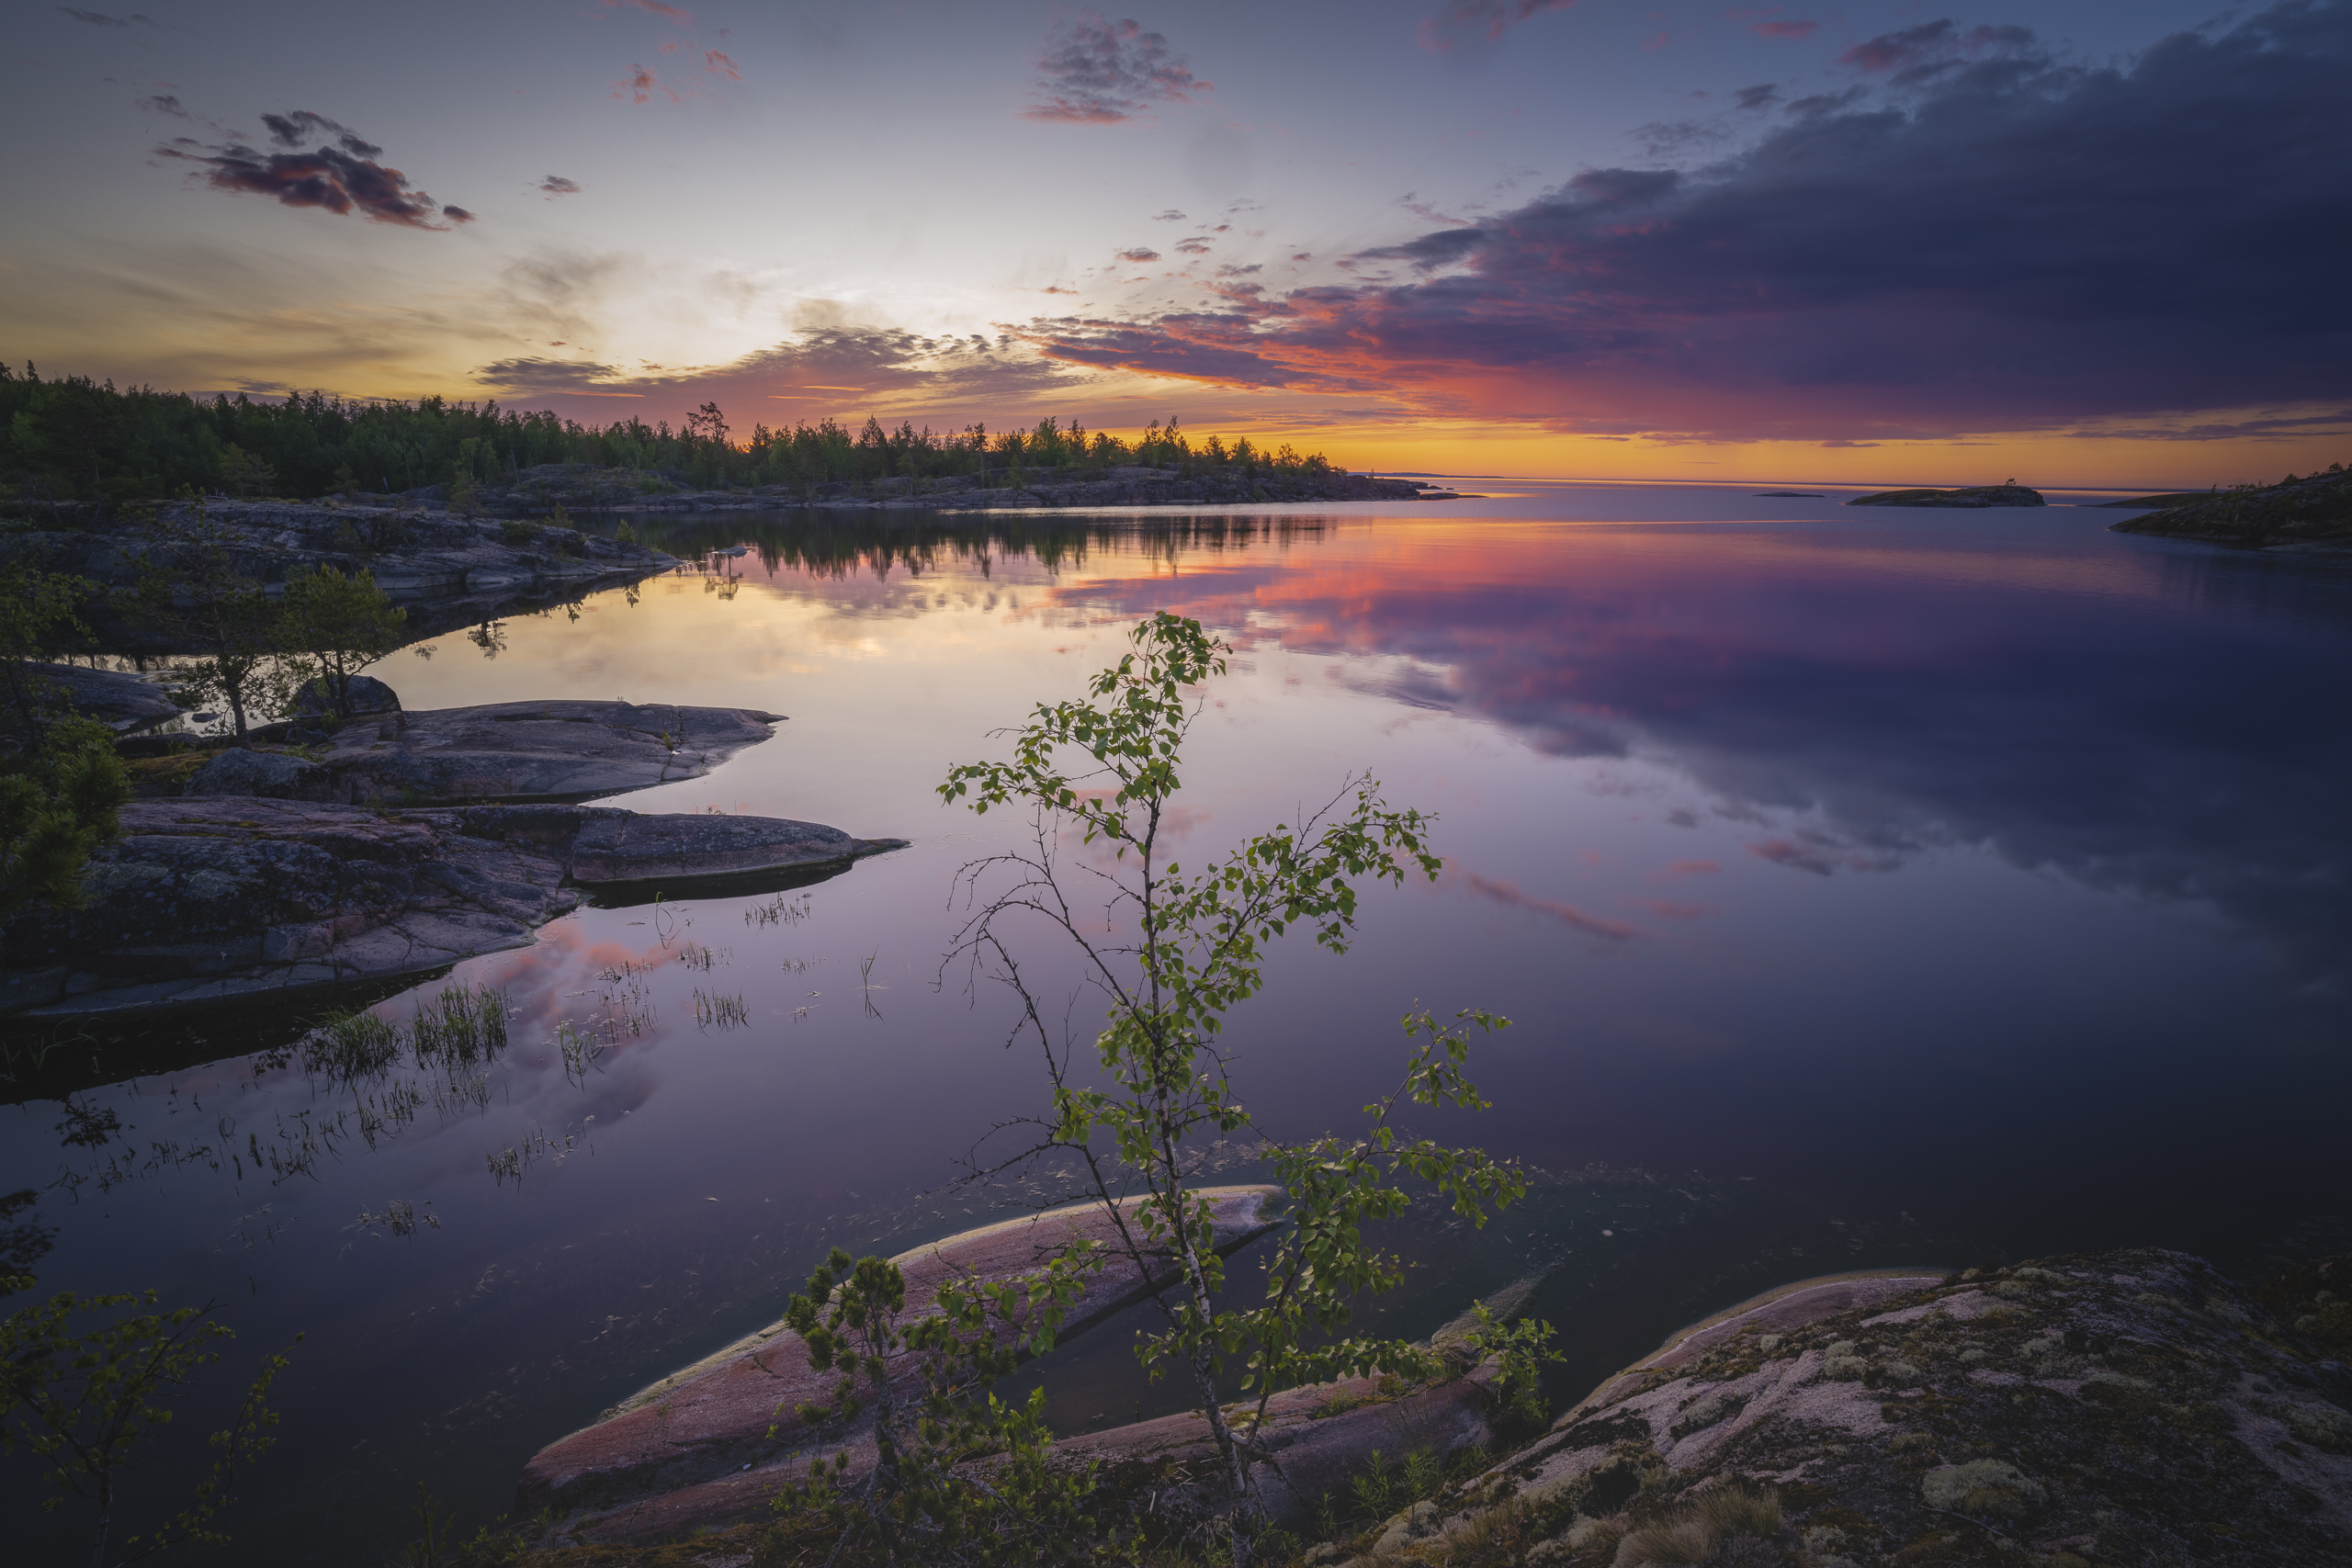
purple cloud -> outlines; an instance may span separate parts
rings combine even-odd
[[[1892,73],[1898,85],[1917,82],[1958,64],[1962,60],[1994,53],[2012,54],[2031,51],[2036,42],[2035,34],[2025,27],[1984,25],[1964,32],[1948,17],[1884,34],[1850,47],[1838,57],[1838,62],[1873,73]]]
[[[285,115],[265,114],[262,118],[278,147],[296,148],[311,136],[332,137],[335,144],[322,144],[307,152],[269,152],[239,143],[208,145],[182,136],[155,149],[160,156],[197,164],[205,170],[205,184],[217,190],[273,196],[284,206],[315,208],[343,216],[356,210],[373,221],[436,231],[474,220],[475,214],[461,207],[437,203],[427,192],[412,186],[401,171],[377,163],[383,150],[330,118],[307,109]],[[160,100],[150,107],[184,115],[174,99],[166,108]]]
[[[300,148],[316,135],[333,136],[346,152],[360,158],[380,158],[382,147],[365,141],[338,123],[310,110],[298,110],[285,116],[266,113],[261,117],[274,144],[288,148]]]
[[[1040,100],[1021,111],[1021,118],[1047,123],[1111,124],[1130,120],[1159,102],[1190,102],[1212,90],[1212,85],[1193,75],[1184,58],[1172,55],[1165,36],[1143,30],[1132,18],[1113,22],[1099,13],[1084,12],[1054,27],[1046,50],[1036,63],[1043,75],[1035,89]]]
[[[1735,7],[1724,13],[1724,20],[1746,24],[1746,30],[1760,38],[1796,40],[1807,39],[1819,30],[1820,24],[1812,20],[1783,19],[1779,17],[1779,7],[1765,9]]]
[[[535,188],[551,197],[582,193],[584,187],[578,183],[567,177],[548,174]]]
[[[1797,103],[1747,150],[1693,169],[1589,170],[1513,212],[1362,253],[1355,261],[1408,268],[1400,280],[1306,288],[1223,309],[1134,321],[1037,322],[1030,340],[1064,361],[1306,391],[1379,388],[1426,415],[1521,419],[1591,434],[1657,432],[1720,439],[1867,440],[2066,426],[2089,419],[2342,402],[2352,394],[2352,297],[2340,276],[2352,211],[2335,172],[2352,166],[2352,4],[2288,1],[2220,33],[2179,32],[2122,65],[2064,63],[1993,41],[1970,58],[1967,34],[1917,28],[1865,54],[1876,71],[1935,70],[1891,103]]]

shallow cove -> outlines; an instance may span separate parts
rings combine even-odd
[[[308,1330],[280,1389],[284,1437],[227,1521],[241,1558],[338,1563],[415,1534],[402,1508],[422,1479],[473,1528],[504,1508],[525,1458],[639,1387],[768,1321],[830,1243],[891,1252],[988,1221],[992,1195],[936,1192],[975,1137],[1042,1097],[1000,997],[935,979],[954,868],[1019,827],[941,807],[931,786],[1037,701],[1072,694],[1152,609],[1200,615],[1238,645],[1188,752],[1187,863],[1376,771],[1392,798],[1438,810],[1442,882],[1370,897],[1352,955],[1280,948],[1266,994],[1235,1018],[1254,1109],[1284,1132],[1347,1124],[1401,1061],[1398,1014],[1479,1002],[1520,1021],[1477,1059],[1493,1111],[1433,1130],[1526,1157],[1548,1173],[1533,1201],[1473,1237],[1432,1216],[1399,1236],[1425,1269],[1376,1321],[1419,1335],[1539,1265],[1557,1265],[1527,1309],[1563,1326],[1566,1402],[1690,1321],[1788,1279],[2148,1242],[2188,1247],[2241,1274],[2346,1244],[2352,1196],[2338,1151],[2346,1089],[2352,574],[2338,558],[2242,554],[2105,532],[2111,510],[1883,513],[1733,488],[1477,483],[1497,499],[1422,508],[892,521],[797,513],[639,519],[650,544],[684,557],[741,542],[747,556],[435,640],[377,669],[412,708],[560,697],[759,707],[792,720],[712,773],[604,804],[787,816],[914,844],[812,886],[584,908],[453,977],[504,988],[515,1015],[481,1100],[411,1062],[379,1081],[341,1080],[277,1054],[292,1025],[233,1013],[198,1021],[202,1039],[85,1040],[100,1087],[0,1110],[0,1192],[32,1186],[57,1236],[40,1287],[220,1298],[235,1353],[174,1427],[175,1445],[219,1424],[251,1359]],[[1036,1367],[1072,1427],[1157,1408],[1114,1321]],[[749,1027],[698,1023],[696,994],[742,998]],[[385,1118],[397,1084],[424,1094],[411,1120]],[[602,1045],[569,1071],[562,1026]],[[379,1004],[405,1020],[439,979]],[[441,1222],[397,1234],[393,1200]],[[255,1175],[254,1146],[301,1163]]]

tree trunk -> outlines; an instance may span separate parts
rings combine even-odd
[[[92,1568],[104,1568],[107,1540],[110,1532],[113,1489],[110,1471],[101,1471],[99,1477],[99,1509],[92,1556]]]

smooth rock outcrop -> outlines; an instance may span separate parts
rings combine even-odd
[[[399,711],[402,705],[395,691],[383,681],[366,675],[355,675],[347,681],[348,705],[351,716],[370,715]],[[288,711],[296,717],[321,716],[332,714],[334,705],[321,681],[314,679],[300,689]]]
[[[1441,1460],[1494,1440],[1494,1368],[1481,1367],[1466,1375],[1401,1388],[1392,1380],[1356,1378],[1283,1391],[1271,1397],[1257,1439],[1275,1459],[1258,1473],[1261,1495],[1272,1521],[1294,1529],[1309,1524],[1327,1492],[1345,1495],[1351,1478],[1368,1468],[1376,1450],[1393,1462],[1416,1447]],[[1215,1473],[1216,1452],[1205,1421],[1195,1413],[1187,1413],[1060,1439],[1055,1449],[1065,1463],[1102,1462],[1107,1467],[1134,1467],[1170,1477]],[[1216,1502],[1216,1483],[1179,1483],[1159,1489],[1158,1509],[1206,1512]]]
[[[1927,489],[1898,490],[1854,498],[1845,504],[1858,506],[1956,508],[2041,507],[2047,504],[2039,491],[2023,486],[2006,484],[1948,490]]]
[[[811,1457],[847,1451],[853,1471],[872,1465],[873,1443],[858,1431],[811,1427],[796,1415],[797,1405],[827,1398],[836,1378],[811,1369],[799,1337],[777,1323],[632,1395],[595,1425],[550,1444],[529,1461],[518,1488],[518,1510],[575,1514],[566,1531],[598,1540],[639,1541],[763,1516],[778,1483],[804,1477]],[[1104,1243],[1114,1235],[1109,1218],[1098,1206],[1057,1210],[947,1237],[899,1255],[910,1310],[922,1311],[949,1278],[999,1284],[1032,1276],[1073,1242]],[[1143,1298],[1146,1280],[1132,1265],[1114,1262],[1093,1279],[1061,1326],[1063,1341]],[[1218,1251],[1230,1253],[1274,1226],[1264,1211],[1271,1187],[1202,1189],[1213,1201]]]
[[[388,816],[335,806],[233,795],[130,803],[121,813],[124,838],[95,852],[84,877],[87,907],[69,913],[29,908],[0,931],[0,1011],[41,1015],[119,1011],[196,1003],[436,968],[469,955],[528,943],[534,928],[579,903],[560,860],[534,847],[470,838],[447,812]]]
[[[63,1016],[172,1007],[429,971],[474,954],[528,944],[535,928],[581,902],[580,883],[661,880],[684,888],[695,878],[836,865],[904,842],[858,840],[820,825],[769,818],[635,814],[615,808],[554,805],[388,811],[237,795],[132,802],[121,811],[122,839],[96,852],[84,879],[87,906],[75,911],[28,908],[0,928],[0,1013]],[[576,875],[572,857],[583,840],[588,850]]]
[[[759,710],[569,700],[507,703],[396,714],[378,722],[347,724],[334,733],[320,761],[334,780],[338,797],[355,804],[548,797],[579,799],[705,775],[735,752],[768,739],[783,716]]]
[[[182,711],[170,694],[170,687],[135,672],[98,670],[74,664],[32,663],[28,671],[47,689],[39,694],[44,706],[66,707],[123,733],[144,729],[177,717]]]
[[[824,825],[790,819],[703,813],[642,814],[619,808],[551,804],[461,807],[455,815],[467,835],[492,841],[527,843],[559,857],[572,882],[586,885],[667,882],[673,884],[833,864],[905,846],[904,839],[862,840]]]
[[[334,782],[325,768],[287,753],[232,748],[219,752],[186,780],[181,792],[184,796],[243,795],[277,799],[326,801],[334,798]]]
[[[1818,1281],[1725,1315],[1611,1381],[1477,1483],[1428,1543],[1396,1560],[1438,1562],[1451,1535],[1495,1524],[1507,1504],[1514,1560],[1562,1568],[1645,1561],[1645,1541],[1679,1535],[1685,1561],[1880,1564],[1944,1568],[2015,1561],[2062,1568],[2164,1562],[2227,1568],[2319,1568],[2352,1560],[2352,1376],[2321,1347],[2198,1258],[2153,1248],[2075,1255],[1946,1279]],[[1778,1495],[1777,1523],[1702,1509],[1686,1502],[1733,1482]]]

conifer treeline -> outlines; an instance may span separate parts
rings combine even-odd
[[[678,476],[698,488],[797,485],[890,477],[1027,476],[1129,464],[1322,474],[1332,469],[1321,454],[1301,457],[1285,445],[1271,453],[1214,436],[1196,446],[1173,418],[1131,441],[1049,417],[1029,429],[991,432],[979,423],[943,434],[904,422],[890,431],[871,416],[855,434],[831,418],[786,429],[758,424],[740,442],[715,403],[706,403],[679,429],[630,418],[598,428],[548,412],[443,400],[350,401],[316,392],[269,401],[223,394],[209,400],[146,388],[124,390],[81,377],[43,380],[29,364],[21,377],[0,363],[0,487],[20,498],[120,501],[174,495],[187,488],[241,496],[390,493],[459,480],[492,487],[537,464],[579,463]]]

